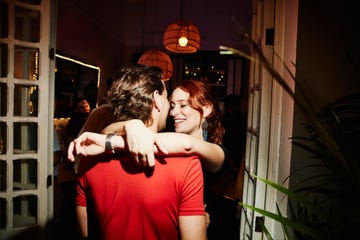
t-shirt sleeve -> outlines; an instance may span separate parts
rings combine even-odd
[[[230,154],[228,149],[223,145],[219,144],[216,144],[223,150],[224,154],[224,162],[225,162],[229,161],[230,155],[228,154]],[[223,165],[224,167],[224,164]]]
[[[205,215],[204,204],[204,182],[202,169],[201,164],[199,159],[193,158],[189,163],[184,173],[183,184],[179,214],[180,216],[199,215]]]

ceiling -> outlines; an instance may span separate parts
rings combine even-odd
[[[192,21],[200,30],[202,37],[202,50],[217,50],[219,45],[228,45],[234,47],[234,43],[237,44],[237,38],[231,17],[236,17],[240,22],[245,31],[250,31],[251,9],[251,0],[225,0],[221,1],[209,0],[199,0],[195,1],[185,0],[170,1],[164,0],[109,0],[99,4],[99,1],[93,0],[60,0],[69,7],[75,9],[96,26],[114,39],[122,43],[126,42],[130,44],[140,41],[155,46],[162,42],[162,36],[168,24],[177,21],[182,17]]]

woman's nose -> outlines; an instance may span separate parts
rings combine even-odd
[[[171,116],[175,116],[178,112],[179,114],[179,108],[175,106],[170,110],[169,115]]]

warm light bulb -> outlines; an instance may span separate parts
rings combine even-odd
[[[179,45],[182,47],[183,47],[187,46],[188,42],[188,39],[184,36],[183,36],[179,38],[178,41]]]

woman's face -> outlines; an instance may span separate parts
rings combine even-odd
[[[186,92],[179,88],[176,88],[170,97],[170,110],[169,114],[174,120],[174,126],[176,132],[183,133],[202,138],[202,131],[200,121],[201,123],[201,117],[199,112],[191,107],[188,103],[189,93]]]

